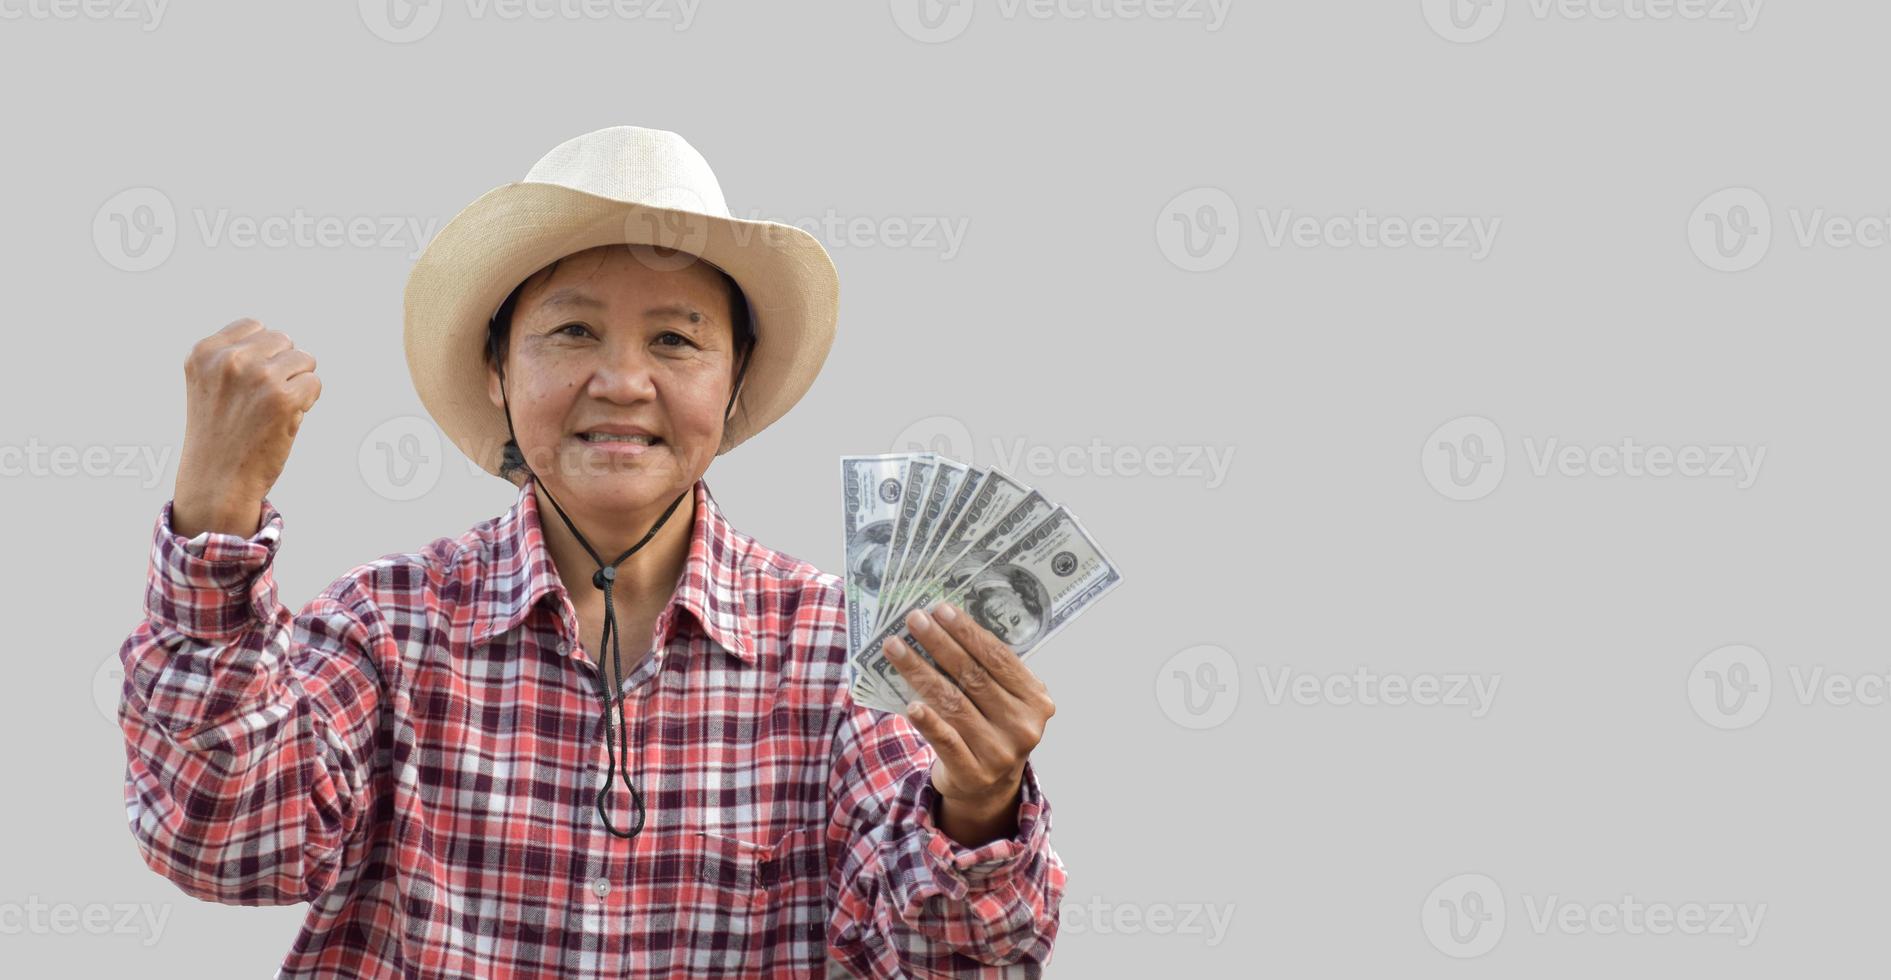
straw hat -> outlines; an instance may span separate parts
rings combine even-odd
[[[789,224],[732,218],[717,180],[704,156],[675,132],[620,125],[590,132],[556,146],[531,167],[524,179],[492,189],[463,209],[432,239],[409,273],[404,296],[404,349],[414,385],[425,408],[454,444],[485,469],[498,476],[509,428],[503,411],[488,399],[485,348],[489,322],[507,295],[531,274],[561,257],[600,245],[655,245],[687,253],[671,259],[677,268],[697,257],[726,272],[742,289],[754,317],[756,342],[737,401],[744,408],[727,421],[719,456],[784,415],[809,389],[832,345],[838,312],[838,279],[832,259],[815,237]]]

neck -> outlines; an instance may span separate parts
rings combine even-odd
[[[696,512],[693,486],[665,523],[643,547],[615,567],[614,600],[620,609],[660,608],[673,593],[687,559]],[[592,580],[600,565],[570,531],[536,480],[533,487],[539,510],[539,521],[553,562],[574,603],[581,608],[602,607],[603,595]],[[645,510],[626,515],[614,513],[608,522],[561,501],[566,513],[606,564],[612,561],[642,539],[675,498],[668,495]]]

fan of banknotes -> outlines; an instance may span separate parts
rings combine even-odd
[[[930,662],[931,658],[905,625],[906,613],[943,599],[959,606],[1022,657],[1028,657],[1074,618],[1120,582],[1120,574],[1072,513],[1002,473],[985,470],[933,453],[842,456],[843,521],[850,692],[857,703],[900,714],[917,695],[881,651],[887,639],[896,636]]]

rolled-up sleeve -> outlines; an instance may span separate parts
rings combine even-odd
[[[250,537],[207,531],[187,539],[172,529],[172,502],[165,503],[156,524],[147,579],[145,616],[120,647],[125,680],[118,716],[127,751],[125,798],[129,826],[145,863],[196,898],[235,904],[289,904],[313,899],[334,881],[372,812],[373,760],[382,689],[373,651],[384,635],[374,607],[348,578],[337,582],[293,618],[280,601],[272,570],[283,527],[282,515],[266,500],[259,529]]]
[[[875,977],[904,975],[966,977],[1037,976],[1051,956],[1065,884],[1065,868],[1049,843],[1050,809],[1033,762],[1025,766],[1015,835],[969,848],[947,836],[934,822],[939,798],[930,781],[933,751],[904,717],[850,705],[836,733],[828,794],[832,815],[828,837],[840,856],[829,886],[835,897],[829,943],[856,974]]]

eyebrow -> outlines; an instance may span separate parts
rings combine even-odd
[[[566,286],[554,291],[542,299],[539,306],[542,310],[557,307],[578,307],[601,310],[607,306],[602,301],[572,286]],[[687,319],[693,313],[699,313],[705,322],[713,322],[713,316],[688,305],[672,303],[655,306],[644,310],[645,319],[668,318]]]

